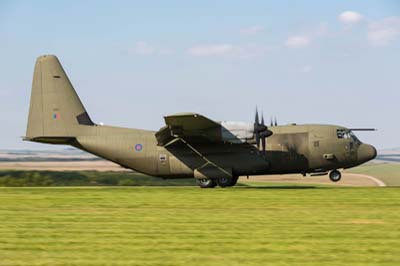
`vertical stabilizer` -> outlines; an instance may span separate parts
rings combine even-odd
[[[59,61],[55,55],[45,55],[39,57],[36,62],[33,80],[26,138],[31,140],[45,138],[52,138],[73,137],[82,134],[88,126],[93,126],[94,124],[91,120],[68,78]]]

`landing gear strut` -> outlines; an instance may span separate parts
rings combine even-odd
[[[202,179],[196,179],[196,184],[201,188],[214,188],[217,184],[215,180],[216,179],[208,179],[204,178]]]
[[[332,182],[338,182],[341,178],[341,174],[338,170],[334,170],[329,173],[329,177]]]

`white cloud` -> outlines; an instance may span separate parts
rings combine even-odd
[[[299,70],[303,73],[307,73],[311,72],[313,68],[312,67],[311,65],[306,65],[304,66]]]
[[[146,42],[144,41],[140,41],[136,42],[133,48],[133,52],[137,53],[135,54],[145,55],[149,55],[154,53],[155,49]]]
[[[343,11],[338,17],[339,21],[340,21],[345,24],[356,24],[362,21],[363,17],[360,13],[353,11]]]
[[[263,26],[257,25],[256,25],[249,27],[240,29],[240,34],[245,35],[255,35],[264,31],[265,30]]]
[[[158,54],[163,55],[169,55],[173,53],[173,51],[167,48],[158,48],[157,51]]]
[[[327,36],[330,34],[326,24],[325,23],[321,23],[311,28],[307,29],[309,30],[304,30],[300,33],[294,34],[289,36],[285,42],[285,46],[289,48],[301,48],[308,47],[314,41]]]
[[[216,56],[225,55],[231,52],[233,48],[233,44],[211,44],[209,45],[200,45],[189,48],[188,53],[194,56]]]
[[[400,17],[388,17],[378,21],[369,23],[368,28],[368,33],[367,37],[370,44],[374,46],[385,46],[399,37],[400,37]]]
[[[324,37],[328,35],[329,35],[329,31],[327,26],[328,25],[324,23],[320,23],[314,29],[313,28],[309,34],[309,36],[311,36],[315,38]]]
[[[144,41],[137,41],[134,46],[130,51],[138,55],[156,55],[154,54],[163,55],[167,55],[172,53],[172,51],[166,48],[161,48],[153,46],[148,43]]]
[[[309,36],[303,35],[295,35],[291,36],[288,36],[290,37],[286,40],[285,45],[290,48],[299,48],[308,46],[311,42],[311,38]]]
[[[267,51],[269,47],[258,45],[237,45],[226,43],[224,44],[203,44],[194,46],[188,49],[188,54],[198,57],[224,57],[245,59],[263,56]]]

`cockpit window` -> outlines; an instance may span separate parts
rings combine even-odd
[[[352,138],[354,142],[360,142],[358,138],[356,136],[352,131],[349,131],[349,134],[351,138]]]
[[[359,142],[358,138],[357,138],[353,132],[345,129],[337,129],[337,138],[342,139],[351,139],[355,142]]]
[[[337,138],[341,139],[348,138],[347,135],[347,134],[346,130],[342,129],[337,129]]]

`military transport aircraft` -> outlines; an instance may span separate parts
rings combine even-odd
[[[217,122],[197,113],[180,113],[164,117],[166,125],[156,132],[147,130],[123,128],[96,124],[90,118],[56,56],[52,55],[46,55],[38,57],[34,70],[29,116],[25,140],[44,143],[70,145],[139,172],[164,178],[179,178],[194,177],[199,187],[206,188],[235,186],[239,176],[297,173],[321,175],[329,173],[329,178],[335,182],[341,180],[341,174],[337,169],[355,167],[376,157],[376,150],[373,146],[363,143],[354,135],[353,131],[371,129],[349,129],[341,126],[312,124],[301,125],[291,124],[278,126],[276,121],[269,126],[265,125],[263,116],[260,120],[257,110],[254,123],[234,122]]]

